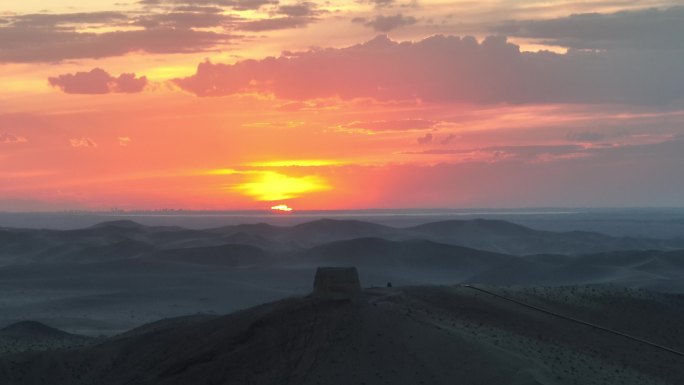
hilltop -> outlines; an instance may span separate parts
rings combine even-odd
[[[47,380],[52,384],[205,384],[214,383],[267,384],[453,384],[454,380],[467,384],[524,384],[528,385],[593,384],[676,384],[684,375],[684,357],[667,351],[533,310],[463,286],[437,287],[432,286],[366,290],[361,301],[323,299],[315,297],[290,298],[224,316],[186,317],[157,322],[93,346],[62,351],[0,357],[0,375],[7,385],[39,384]],[[556,312],[600,323],[604,326],[675,349],[684,349],[684,334],[679,326],[684,320],[684,298],[640,291],[621,291],[597,287],[524,290],[488,288],[498,293],[549,308]],[[580,294],[594,299],[585,303],[574,301]],[[603,304],[600,310],[593,306],[596,300]],[[649,322],[644,322],[646,308]]]

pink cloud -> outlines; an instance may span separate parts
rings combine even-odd
[[[300,100],[333,97],[348,99],[369,97],[379,100],[417,100],[437,102],[496,103],[571,103],[642,104],[647,105],[664,104],[684,98],[684,73],[670,63],[681,59],[676,52],[664,53],[656,59],[647,52],[570,52],[563,54],[548,52],[521,52],[520,48],[503,37],[489,37],[479,43],[475,38],[436,35],[417,42],[395,42],[382,35],[365,43],[343,48],[316,49],[257,60],[247,60],[232,64],[200,63],[195,75],[173,81],[181,88],[198,96],[221,96],[249,92],[273,93],[281,99]],[[653,71],[650,63],[658,59],[658,71]]]

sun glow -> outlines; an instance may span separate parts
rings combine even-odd
[[[307,193],[326,191],[332,189],[328,182],[324,178],[313,175],[297,177],[269,171],[266,171],[256,174],[253,180],[236,185],[234,188],[244,194],[260,201],[276,201],[296,198]]]

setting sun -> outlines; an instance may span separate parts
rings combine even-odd
[[[288,206],[284,204],[279,204],[281,205],[276,205],[271,207],[271,210],[283,212],[290,212],[294,210]]]

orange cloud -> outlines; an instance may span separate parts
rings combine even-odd
[[[117,139],[120,146],[128,146],[132,141],[130,137],[118,137]]]
[[[345,162],[336,160],[316,159],[299,159],[297,160],[281,160],[271,161],[251,162],[246,164],[247,166],[252,167],[277,168],[280,167],[314,167],[331,166],[344,165]]]
[[[361,121],[356,121],[335,127],[334,129],[344,132],[350,132],[372,134],[379,132],[391,132],[428,130],[436,127],[441,122],[425,119],[402,119],[400,120],[393,120]]]

